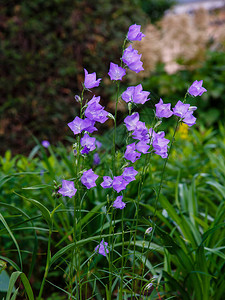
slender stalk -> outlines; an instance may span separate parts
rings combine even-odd
[[[117,112],[119,96],[119,90],[120,84],[117,80],[116,84],[117,86],[116,99],[116,103],[114,117],[114,125],[113,140],[112,157],[112,166],[113,174],[115,177],[115,162],[116,158],[115,160],[116,146],[116,137],[117,121]]]
[[[41,298],[43,291],[46,279],[48,275],[49,270],[49,266],[51,258],[51,241],[52,229],[52,225],[49,229],[48,248],[47,246],[47,257],[45,271],[43,279],[41,285],[39,293],[38,298],[37,300],[41,300]]]
[[[121,280],[120,287],[119,296],[119,300],[123,300],[123,282],[124,266],[124,210],[122,210],[122,219],[121,223],[122,229],[122,254],[121,271]]]

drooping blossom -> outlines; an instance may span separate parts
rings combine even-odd
[[[48,148],[50,145],[49,141],[45,140],[43,140],[41,144],[42,144],[43,147]]]
[[[83,154],[87,154],[91,151],[93,151],[96,147],[95,143],[96,139],[94,137],[90,137],[86,132],[82,138],[81,138],[80,142],[82,147],[83,147],[85,148],[81,150],[82,155]]]
[[[128,103],[129,102],[133,102],[137,104],[143,104],[151,98],[148,98],[148,97],[150,93],[151,92],[143,91],[143,88],[141,84],[138,84],[140,85],[128,87],[126,91],[124,92],[123,92],[121,96],[124,101]]]
[[[124,168],[124,170],[122,176],[127,182],[130,182],[135,180],[135,176],[139,173],[133,168],[133,165],[132,167],[128,167]]]
[[[152,232],[153,228],[152,227],[148,227],[145,232],[145,234],[150,234]]]
[[[124,122],[126,126],[128,131],[132,131],[136,129],[138,121],[139,121],[139,114],[137,113],[135,113],[131,115],[126,117],[124,120]]]
[[[171,105],[170,103],[166,104],[164,104],[162,99],[160,97],[160,99],[159,103],[155,105],[156,109],[156,117],[161,118],[168,118],[172,116],[173,114],[173,112],[171,110]]]
[[[193,111],[189,111],[188,109],[188,111],[185,115],[182,121],[183,122],[189,126],[190,127],[196,123],[196,119],[193,115]]]
[[[208,92],[207,91],[203,86],[202,88],[203,80],[197,81],[198,80],[194,81],[192,85],[189,87],[188,92],[191,95],[196,97],[197,96],[201,96],[204,92]]]
[[[73,197],[71,196],[74,196],[77,191],[78,190],[74,187],[74,183],[73,181],[63,180],[62,181],[62,188],[59,189],[58,192],[59,193],[63,195],[63,196],[67,196],[71,198]]]
[[[94,127],[94,124],[95,122],[87,118],[86,119],[82,119],[76,116],[74,120],[71,122],[67,124],[73,132],[75,135],[80,133],[85,130],[86,131],[88,131],[90,133],[97,130],[98,129]]]
[[[122,60],[128,67],[128,68],[137,73],[138,73],[143,70],[144,70],[142,66],[143,64],[140,60],[142,55],[141,54],[139,55],[137,50],[133,49],[131,44],[130,46],[125,49],[123,53]]]
[[[145,38],[145,35],[140,31],[141,27],[141,25],[139,25],[133,24],[135,25],[131,25],[129,28],[127,36],[127,39],[131,41],[141,41],[144,36]]]
[[[108,74],[109,75],[111,80],[122,80],[122,78],[125,74],[126,76],[126,70],[123,68],[118,66],[118,65],[111,62],[110,64],[110,68]]]
[[[129,160],[133,163],[140,158],[141,154],[141,153],[136,152],[136,150],[135,143],[131,143],[133,144],[127,145],[126,150],[124,156],[125,159]]]
[[[96,80],[96,73],[94,72],[95,73],[88,74],[88,72],[85,68],[84,70],[85,74],[84,85],[86,89],[90,89],[96,87],[98,87],[100,83],[101,79]]]
[[[118,196],[114,202],[113,203],[113,207],[119,209],[123,209],[126,205],[122,200],[123,196]]]
[[[126,181],[123,177],[124,176],[115,176],[113,180],[112,185],[113,189],[117,191],[117,193],[118,193],[123,190],[127,188],[125,187],[130,183]]]
[[[95,247],[95,252],[96,252],[104,256],[106,256],[106,253],[109,253],[109,250],[107,249],[108,243],[106,242],[103,241],[105,240],[102,240],[99,245]]]
[[[100,185],[104,188],[108,188],[112,187],[112,183],[113,181],[110,176],[103,176],[103,181]]]
[[[85,111],[85,116],[89,119],[93,121],[98,121],[96,122],[104,123],[108,118],[108,112],[104,110],[104,107],[99,104],[100,99],[100,95],[99,97],[92,96],[94,97],[88,102],[87,107]]]
[[[99,176],[94,173],[92,169],[90,169],[88,170],[83,172],[83,174],[81,178],[81,180],[82,184],[86,186],[88,190],[89,189],[93,187],[97,185],[96,184],[95,182]]]

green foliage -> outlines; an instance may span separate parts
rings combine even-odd
[[[224,239],[225,226],[224,222],[225,212],[224,202],[225,170],[224,166],[225,148],[225,128],[221,123],[218,130],[207,129],[185,131],[182,127],[178,130],[174,146],[165,174],[162,191],[155,216],[155,192],[158,188],[164,162],[155,155],[151,158],[143,187],[137,233],[136,250],[136,270],[142,269],[150,275],[149,280],[154,275],[157,282],[153,282],[154,290],[148,295],[157,300],[156,286],[162,296],[186,299],[212,299],[223,300],[224,291],[224,260],[225,256]],[[122,252],[121,212],[116,212],[115,223],[111,224],[106,214],[107,200],[107,192],[98,185],[95,189],[87,191],[82,200],[82,207],[76,226],[77,234],[82,231],[82,237],[74,244],[71,239],[73,232],[73,202],[60,196],[57,191],[63,178],[75,180],[77,186],[78,179],[74,177],[73,158],[72,149],[61,146],[45,149],[38,145],[28,158],[21,155],[12,158],[9,151],[1,158],[0,179],[1,188],[0,201],[3,226],[0,229],[1,258],[18,271],[19,258],[14,253],[21,253],[24,271],[31,269],[30,262],[35,256],[36,264],[35,271],[31,272],[34,293],[39,292],[41,275],[44,271],[45,261],[41,258],[45,252],[50,228],[52,227],[52,251],[49,264],[48,288],[46,292],[49,298],[54,291],[58,296],[69,293],[66,287],[71,251],[75,246],[81,248],[74,260],[80,260],[81,272],[81,290],[90,297],[97,293],[99,300],[107,288],[108,274],[105,278],[107,262],[93,251],[97,243],[103,238],[107,240],[114,236],[116,240],[114,247],[113,276],[116,287],[120,273],[117,265],[121,257],[117,255]],[[130,208],[124,211],[124,235],[125,245],[132,255],[134,242],[129,239],[133,232],[133,212],[138,201],[137,197],[138,181],[128,186],[125,201]],[[93,167],[98,174],[104,175],[109,166],[110,156],[108,152],[112,142],[108,133],[100,139],[104,146],[100,151],[101,165]],[[139,287],[143,286],[143,275],[129,273],[123,278],[129,287],[129,280],[134,276]],[[143,236],[148,226],[153,226],[153,241],[149,243],[151,236]],[[140,159],[134,169],[141,169],[146,162]],[[86,163],[86,168],[92,167],[92,157]],[[119,150],[117,154],[118,166],[122,157]],[[38,243],[35,250],[35,233],[36,231]],[[128,298],[131,293],[129,289],[124,289]],[[12,270],[7,266],[6,271],[11,274]],[[130,255],[124,257],[128,264]],[[112,226],[111,236],[107,231]],[[18,196],[22,193],[23,197]]]

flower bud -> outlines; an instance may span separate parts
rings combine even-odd
[[[151,227],[150,227],[146,229],[145,234],[150,234],[151,233],[153,228]]]
[[[81,99],[79,95],[75,95],[74,98],[76,102],[81,103]]]
[[[188,111],[194,111],[198,108],[195,106],[190,106],[188,109]]]
[[[152,287],[153,284],[152,283],[148,283],[145,288],[145,289],[149,289],[148,290]]]
[[[115,120],[114,116],[110,113],[108,113],[107,117],[108,115],[108,119],[109,118],[115,121]]]

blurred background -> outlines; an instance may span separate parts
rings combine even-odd
[[[149,0],[32,0],[8,1],[2,0],[0,6],[0,38],[1,42],[0,95],[0,152],[1,156],[9,148],[13,154],[28,154],[35,145],[34,136],[40,141],[47,140],[56,145],[60,141],[66,143],[66,136],[72,134],[66,124],[73,120],[79,108],[73,96],[80,93],[84,76],[83,67],[90,73],[97,72],[97,78],[103,78],[101,86],[93,91],[95,95],[100,95],[102,103],[108,111],[113,111],[113,102],[114,88],[107,75],[110,62],[119,63],[123,41],[131,24],[140,24],[146,36],[141,42],[135,42],[134,47],[141,53],[145,71],[138,74],[129,73],[123,84],[122,89],[129,85],[143,84],[144,89],[152,93],[152,101],[146,108],[152,109],[160,97],[173,103],[182,98],[186,90],[194,80],[204,80],[203,86],[208,90],[197,103],[201,126],[207,127],[212,126],[216,127],[219,120],[225,120],[225,1]],[[122,103],[119,107],[121,116],[125,108]],[[108,128],[102,128],[99,133],[103,132]]]

